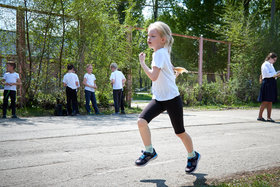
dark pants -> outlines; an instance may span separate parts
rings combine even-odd
[[[123,113],[125,109],[124,108],[124,100],[125,94],[124,96],[124,91],[122,91],[121,101],[121,105],[120,108],[121,106],[121,110]]]
[[[66,87],[67,104],[67,111],[68,115],[74,114],[74,115],[78,113],[79,113],[78,108],[77,96],[77,92],[76,89],[71,89],[70,87]],[[72,108],[71,106],[72,104]],[[72,110],[73,108],[73,112]]]
[[[8,100],[10,96],[11,99],[12,115],[14,115],[16,114],[16,91],[10,90],[4,90],[3,106],[3,116],[6,116],[8,105]]]
[[[92,91],[85,90],[86,107],[87,113],[90,113],[91,112],[90,103],[91,100],[92,104],[92,105],[94,109],[96,114],[100,113],[99,112],[97,105],[95,94],[95,92],[90,92]]]
[[[115,113],[119,113],[119,109],[121,105],[122,93],[122,89],[117,89],[119,90],[113,90],[113,96],[115,111]]]

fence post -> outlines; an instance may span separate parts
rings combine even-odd
[[[16,50],[18,62],[19,70],[23,84],[23,86],[20,86],[19,91],[20,101],[21,105],[23,104],[24,100],[23,95],[25,95],[25,89],[24,91],[26,80],[26,53],[26,49],[25,30],[25,18],[24,11],[21,7],[18,7],[17,11],[16,9]]]
[[[204,37],[200,36],[199,41],[199,53],[198,68],[198,80],[200,87],[202,84],[202,78],[203,74],[202,70],[203,62],[203,38]]]
[[[228,46],[228,57],[227,72],[227,81],[229,81],[230,77],[230,70],[231,56],[231,43],[229,43]]]

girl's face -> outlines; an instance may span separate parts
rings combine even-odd
[[[273,59],[274,63],[273,61],[274,64],[277,60],[277,57]]]
[[[7,70],[8,72],[12,72],[13,70],[13,66],[12,66],[9,64],[7,64]]]
[[[277,61],[277,57],[273,58],[270,58],[268,61],[273,64]]]
[[[90,65],[87,69],[88,74],[89,73],[92,73],[93,69],[92,65],[91,67]]]
[[[155,29],[150,29],[148,32],[148,36],[147,40],[148,46],[154,50],[154,51],[158,51],[157,50],[164,47],[166,40],[166,38],[165,37],[161,37],[160,33]]]

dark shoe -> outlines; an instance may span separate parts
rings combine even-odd
[[[144,166],[148,164],[148,162],[153,160],[157,158],[157,152],[156,154],[155,149],[153,149],[153,153],[146,152],[142,151],[143,154],[135,161],[136,166]]]
[[[19,118],[15,115],[11,115],[13,116],[11,118],[15,119]]]
[[[119,113],[117,112],[112,115],[119,115]]]
[[[266,120],[268,121],[266,122],[272,122],[272,123],[276,122],[272,119],[270,118]]]
[[[195,152],[196,155],[194,155],[196,156],[190,159],[188,159],[187,165],[185,169],[185,172],[188,173],[194,172],[196,170],[198,163],[199,160],[201,156],[200,155],[198,152]]]
[[[121,114],[126,114],[125,111],[121,111]]]
[[[6,119],[7,118],[5,114],[4,116],[3,114],[2,119]]]
[[[258,121],[262,121],[265,122],[267,121],[263,118],[257,118]]]

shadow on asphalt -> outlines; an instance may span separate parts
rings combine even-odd
[[[35,125],[35,124],[31,122],[26,119],[17,118],[17,119],[8,118],[6,119],[0,119],[0,126],[10,126],[11,124],[11,122],[16,124],[17,125]]]
[[[204,177],[208,175],[207,174],[199,173],[192,173],[194,174],[190,174],[196,177],[195,182],[194,180],[193,185],[184,186],[180,186],[183,187],[211,187],[206,183],[207,179]],[[156,185],[156,187],[167,187],[169,186],[165,184],[166,180],[162,179],[149,179],[145,180],[140,180],[140,182],[147,183],[157,184]]]
[[[147,183],[151,183],[156,184],[156,187],[169,187],[165,184],[166,180],[160,179],[150,179],[148,180],[140,180],[140,182]]]
[[[193,187],[191,186],[195,187],[199,187],[197,186],[202,187],[211,187],[206,183],[207,179],[204,177],[208,175],[207,174],[199,173],[192,173],[191,175],[195,176],[196,178],[194,182],[193,181],[193,185],[183,186],[180,187]]]

